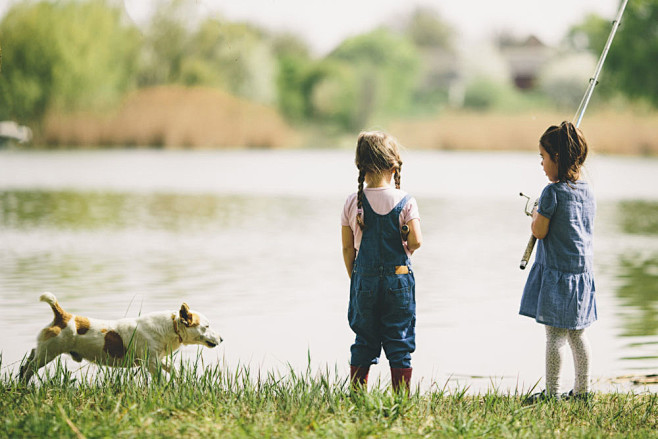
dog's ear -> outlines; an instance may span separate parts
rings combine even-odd
[[[191,318],[189,306],[185,303],[183,303],[180,310],[179,315],[182,322],[184,324],[189,327],[191,323]]]

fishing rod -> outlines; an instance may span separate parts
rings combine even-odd
[[[577,129],[579,127],[592,95],[595,87],[598,83],[598,79],[609,50],[620,23],[622,17],[627,4],[629,0],[623,0],[616,17],[612,24],[612,28],[601,55],[595,68],[594,75],[590,78],[588,86],[580,103],[574,119],[574,124]],[[536,238],[532,233],[528,242],[520,263],[520,269],[525,269],[528,263],[536,242]],[[520,192],[520,195],[527,198],[525,213],[531,217],[532,212],[528,210],[528,205],[530,198]],[[539,204],[537,199],[534,204],[533,208]]]

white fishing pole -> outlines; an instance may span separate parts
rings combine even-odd
[[[576,113],[574,125],[578,128],[580,124],[593,92],[594,88],[598,83],[598,79],[609,50],[620,23],[623,13],[629,0],[623,0],[617,15],[612,24],[612,28],[605,45],[594,72],[594,76],[590,78],[588,87]]]
[[[609,50],[620,23],[627,4],[629,0],[623,0],[616,17],[612,24],[612,28],[600,57],[595,68],[594,75],[590,78],[588,86],[577,110],[574,120],[575,128],[579,127],[596,85],[598,84],[598,79]],[[528,242],[520,263],[520,269],[525,269],[530,258],[536,242],[535,236],[531,234],[530,238]],[[526,214],[528,214],[527,203],[526,205]]]

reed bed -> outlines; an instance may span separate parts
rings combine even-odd
[[[55,112],[48,114],[43,124],[42,132],[37,134],[37,142],[52,146],[87,148],[104,147],[215,148],[272,148],[293,147],[298,143],[297,134],[273,108],[235,97],[217,89],[200,87],[162,86],[139,90],[127,96],[117,110],[101,114],[84,112],[70,114]]]
[[[498,112],[482,113],[460,111],[462,112],[447,112],[436,118],[400,121],[391,124],[389,129],[406,147],[421,149],[492,151],[526,150],[537,151],[539,138],[547,127],[570,119],[570,115],[561,113],[544,111],[532,111],[516,113],[502,113]],[[592,152],[607,154],[650,156],[658,156],[658,113],[652,112],[613,111],[609,110],[589,113],[581,126]]]
[[[102,113],[49,113],[36,134],[35,144],[61,148],[134,147],[181,148],[198,149],[318,147],[335,147],[341,145],[345,136],[351,149],[356,133],[337,134],[320,126],[294,126],[285,121],[275,108],[248,101],[228,94],[218,89],[200,87],[161,86],[139,90],[127,96],[115,110]],[[409,149],[499,151],[536,150],[539,136],[549,125],[570,119],[571,114],[539,109],[530,109],[525,111],[508,112],[500,111],[485,112],[450,110],[431,117],[395,120],[378,127],[391,132]],[[649,156],[658,156],[658,111],[617,105],[597,111],[591,110],[583,120],[582,128],[592,150],[598,153]]]
[[[436,384],[429,392],[412,391],[410,395],[392,393],[385,383],[374,383],[368,392],[350,392],[347,377],[340,376],[337,367],[313,372],[310,367],[300,372],[290,368],[284,372],[252,373],[249,367],[239,366],[231,370],[221,365],[206,367],[198,360],[178,363],[173,374],[150,376],[144,368],[100,368],[92,374],[77,378],[61,361],[44,370],[27,386],[6,373],[0,377],[0,437],[70,437],[74,438],[119,437],[222,437],[431,437],[658,437],[658,396],[654,394],[617,393],[596,395],[590,402],[561,401],[524,405],[525,392],[502,393],[495,389],[479,395],[469,394],[466,388],[449,390]]]

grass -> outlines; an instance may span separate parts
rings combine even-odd
[[[504,394],[496,390],[476,395],[468,394],[467,389],[447,390],[436,386],[427,392],[412,391],[411,395],[391,393],[387,387],[376,383],[368,392],[350,394],[347,379],[328,369],[314,374],[310,368],[302,372],[272,373],[253,375],[246,366],[230,370],[221,366],[204,367],[198,361],[178,364],[174,375],[150,377],[144,369],[100,368],[93,376],[75,377],[61,362],[43,371],[27,386],[7,374],[0,378],[0,437],[186,437],[328,437],[431,437],[658,437],[658,395],[625,393],[597,394],[591,403],[562,401],[523,405],[524,392]]]

